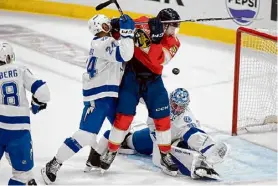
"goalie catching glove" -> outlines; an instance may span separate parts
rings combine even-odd
[[[32,113],[35,114],[36,114],[42,110],[46,109],[47,105],[46,103],[39,102],[38,99],[33,96],[32,95],[31,107]]]

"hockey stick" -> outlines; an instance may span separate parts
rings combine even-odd
[[[113,3],[112,0],[109,0],[96,6],[96,10],[98,11],[103,9],[104,8],[108,6],[112,3]]]
[[[126,20],[126,19],[120,6],[118,2],[116,1],[118,0],[109,0],[105,2],[100,4],[97,6],[96,7],[97,12],[98,11],[108,6],[113,3],[115,4],[118,10],[121,15],[122,16],[123,16],[125,20]]]
[[[206,18],[194,19],[178,20],[160,21],[163,23],[174,23],[189,22],[199,22],[214,21],[230,20],[238,19],[249,20],[254,20],[256,19],[249,18],[237,17],[239,18],[231,17],[222,18],[218,17],[220,18]],[[134,23],[138,25],[143,24],[148,24],[148,22],[136,22]],[[255,20],[260,20],[258,19],[257,19]]]

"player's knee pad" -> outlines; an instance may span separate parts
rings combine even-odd
[[[81,130],[78,130],[78,131],[74,133],[72,137],[81,147],[82,149],[82,147],[90,145],[92,148],[96,148],[97,144],[96,137],[97,139],[97,135],[96,134]]]
[[[25,185],[31,180],[35,177],[34,176],[32,172],[33,171],[17,171],[13,169],[12,173],[13,175],[13,176],[9,181],[9,185],[16,185],[21,184]]]
[[[214,140],[207,134],[202,130],[194,127],[191,127],[183,136],[183,142],[185,146],[185,148],[189,148],[197,151],[203,153],[209,148],[213,145],[215,144]]]

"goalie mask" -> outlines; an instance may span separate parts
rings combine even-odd
[[[12,46],[10,44],[3,42],[4,43],[0,43],[0,65],[7,64],[8,64],[14,61],[15,60],[15,56]]]
[[[111,19],[110,19],[104,15],[102,14],[97,14],[88,21],[88,25],[90,32],[94,35],[95,35],[101,32],[109,33],[111,30]]]
[[[177,88],[177,89],[173,91],[170,95],[170,99],[171,113],[175,115],[179,115],[185,111],[185,110],[188,106],[190,101],[189,94],[187,90],[183,88]]]

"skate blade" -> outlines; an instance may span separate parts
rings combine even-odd
[[[170,171],[166,168],[163,166],[161,167],[163,172],[168,175],[173,176],[177,176],[178,172],[179,171]]]
[[[216,174],[207,174],[207,171],[203,169],[199,169],[195,171],[195,173],[198,177],[199,176],[200,179],[215,180],[221,180],[220,176]]]
[[[100,170],[100,167],[90,166],[86,166],[83,171],[85,172],[83,173],[87,173],[96,171]]]
[[[101,169],[100,167],[100,174],[103,175],[105,175],[103,174],[107,171],[105,169]]]
[[[50,181],[46,174],[46,168],[42,168],[41,170],[41,174],[44,181],[46,185],[48,185],[52,183],[54,182],[51,182],[51,179]]]

